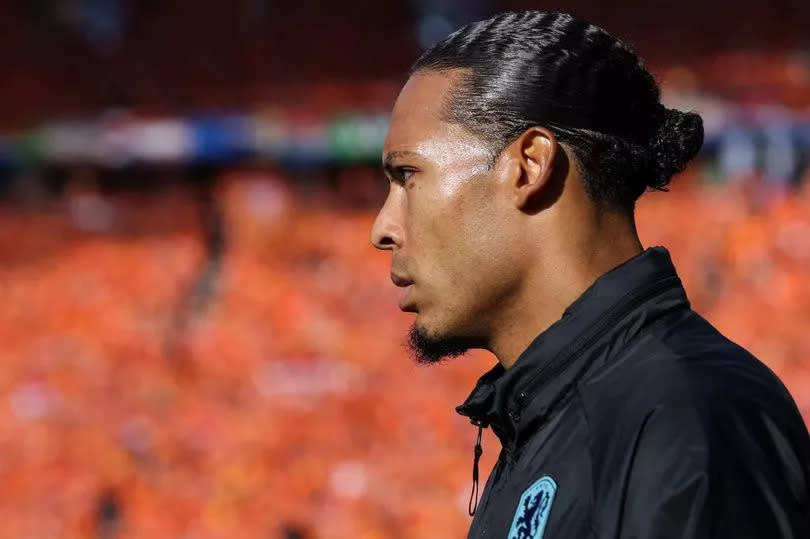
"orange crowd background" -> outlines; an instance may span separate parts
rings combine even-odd
[[[180,184],[137,194],[74,189],[39,211],[0,206],[0,407],[0,538],[348,538],[369,539],[462,537],[466,532],[475,428],[454,411],[495,358],[479,351],[435,367],[415,366],[405,353],[405,335],[412,315],[399,312],[389,277],[389,254],[376,251],[368,241],[375,210],[318,202],[317,192],[304,193],[278,171],[230,168],[215,180],[213,191],[225,233],[221,258],[209,258],[199,224],[203,206],[192,188]],[[689,173],[675,180],[670,193],[646,193],[636,212],[643,244],[668,246],[695,309],[771,367],[790,389],[806,420],[810,413],[810,181],[793,193],[761,202],[745,181],[704,187]],[[497,439],[486,430],[481,468],[485,479],[499,450]]]
[[[432,368],[414,365],[404,344],[413,315],[400,312],[389,276],[390,253],[376,251],[369,242],[371,224],[387,187],[375,165],[329,163],[327,172],[304,172],[255,164],[226,167],[204,181],[177,181],[171,168],[199,164],[188,155],[179,163],[146,163],[146,173],[111,190],[96,176],[121,172],[92,168],[141,166],[105,156],[95,142],[68,141],[95,159],[38,162],[44,129],[75,118],[82,132],[124,120],[188,119],[209,113],[288,118],[310,144],[312,122],[340,113],[388,111],[409,67],[423,48],[422,23],[436,21],[455,27],[500,9],[561,9],[595,22],[631,44],[652,68],[667,96],[683,99],[683,110],[700,109],[715,144],[696,166],[674,180],[670,192],[644,194],[636,212],[644,246],[668,246],[695,309],[779,374],[810,423],[810,178],[807,148],[810,101],[809,11],[801,1],[732,0],[610,3],[588,0],[505,0],[296,2],[187,0],[157,1],[8,2],[0,16],[0,59],[7,75],[0,87],[0,517],[0,539],[444,539],[466,536],[476,428],[454,411],[496,358],[480,350]],[[742,159],[754,175],[770,157],[786,158],[804,178],[716,178],[719,183],[703,184],[700,167],[720,154]],[[499,452],[499,441],[486,429],[480,466],[482,486]],[[718,134],[732,126],[745,129],[741,148],[724,148]],[[58,167],[72,167],[57,198],[46,195]],[[791,107],[790,125],[782,125],[781,107]],[[759,106],[778,108],[763,120]]]

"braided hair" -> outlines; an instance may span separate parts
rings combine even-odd
[[[528,11],[503,13],[486,20],[470,24],[454,32],[424,52],[411,69],[411,73],[460,69],[460,78],[443,105],[444,120],[464,126],[489,144],[494,159],[507,145],[532,126],[544,126],[552,131],[560,143],[570,149],[583,176],[587,193],[600,209],[633,211],[636,201],[647,188],[665,190],[673,175],[681,171],[703,145],[703,123],[698,114],[667,108],[661,105],[659,88],[639,57],[626,45],[601,28],[567,14],[554,12]]]

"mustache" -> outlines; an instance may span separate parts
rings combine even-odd
[[[390,271],[398,275],[411,276],[411,273],[407,269],[407,264],[399,262],[396,258],[393,258],[391,266]]]

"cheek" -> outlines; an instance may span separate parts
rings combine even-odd
[[[497,225],[498,219],[491,204],[474,205],[468,200],[454,202],[438,215],[428,242],[434,255],[431,266],[444,290],[446,300],[455,303],[471,304],[489,294],[494,293],[512,279],[515,271],[514,258],[510,250],[510,243],[503,229]]]
[[[510,256],[508,252],[507,236],[489,178],[466,171],[466,183],[449,173],[443,174],[441,185],[433,189],[416,184],[408,193],[408,218],[412,257],[418,276],[422,278],[425,300],[441,302],[446,306],[472,303],[478,295],[487,294],[490,283],[508,277]]]
[[[485,235],[460,235],[453,242],[453,247],[446,250],[437,257],[432,268],[433,278],[423,290],[424,295],[420,296],[426,323],[435,324],[448,330],[473,335],[485,331],[497,317],[505,298],[509,298],[517,282],[516,266],[509,263],[511,257],[500,248],[499,244],[492,243],[493,237]]]
[[[516,268],[515,261],[509,250],[509,243],[504,241],[496,232],[491,229],[490,223],[476,223],[471,228],[467,240],[464,244],[464,252],[460,261],[460,267],[465,272],[465,277],[462,282],[478,296],[489,294],[503,287],[507,283],[513,280]]]

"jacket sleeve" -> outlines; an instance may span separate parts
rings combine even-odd
[[[810,500],[807,495],[810,469],[807,431],[798,413],[775,417],[761,408],[734,405],[715,396],[715,400],[663,403],[650,412],[638,432],[621,513],[621,537],[642,539],[663,538],[701,539],[730,538],[763,539],[810,539]]]

